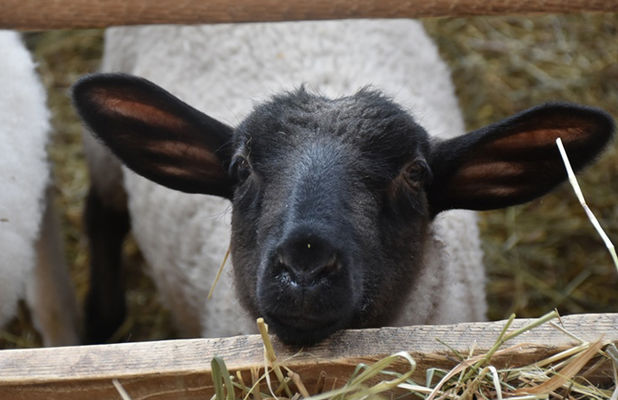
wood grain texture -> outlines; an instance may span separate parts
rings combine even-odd
[[[133,400],[206,399],[213,395],[210,362],[214,356],[222,357],[231,371],[241,371],[248,380],[251,369],[260,368],[264,362],[262,342],[260,336],[240,336],[220,339],[196,339],[86,346],[0,351],[0,400],[77,399],[99,400],[120,398],[112,384],[112,379],[118,379]],[[287,360],[284,364],[301,375],[309,390],[313,390],[322,371],[328,373],[327,386],[337,383],[343,384],[358,362],[371,362],[400,351],[408,351],[417,361],[416,378],[423,382],[427,367],[453,368],[456,362],[446,347],[436,341],[439,339],[461,353],[467,354],[472,347],[479,353],[486,352],[494,343],[504,325],[504,321],[487,323],[465,323],[453,325],[353,330],[338,333],[319,345],[302,350],[288,347],[273,339],[279,360]],[[576,341],[550,325],[545,324],[506,343],[507,349],[493,359],[494,365],[522,365],[539,360],[575,345]],[[618,343],[618,314],[585,314],[562,317],[563,326],[570,332],[585,341],[601,340]],[[594,380],[611,379],[609,362],[590,377]],[[511,330],[523,326],[532,320],[521,319],[514,322]]]
[[[0,28],[35,30],[66,28],[97,28],[118,25],[157,24],[185,24],[239,22],[252,22],[357,18],[408,18],[454,16],[545,13],[561,13],[587,11],[618,11],[618,0],[432,0],[315,0],[311,1],[299,0],[154,0],[2,0],[2,9],[0,13]]]

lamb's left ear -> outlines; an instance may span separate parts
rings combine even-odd
[[[82,79],[73,87],[73,101],[80,115],[94,134],[105,143],[120,160],[137,173],[155,182],[173,189],[191,193],[200,193],[231,197],[234,182],[227,172],[231,154],[230,142],[233,130],[228,126],[193,108],[151,82],[134,76],[119,74],[95,74]]]
[[[460,208],[478,210],[495,209],[529,201],[546,193],[566,179],[566,172],[555,142],[558,137],[562,139],[574,169],[579,170],[598,155],[612,137],[614,126],[612,118],[601,110],[576,105],[559,103],[543,105],[530,109],[497,123],[456,138],[434,144],[429,160],[434,177],[432,185],[428,190],[428,198],[432,215],[444,210]]]

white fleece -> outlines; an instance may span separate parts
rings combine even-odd
[[[49,168],[45,149],[50,129],[45,91],[35,72],[35,65],[17,33],[10,31],[0,31],[0,290],[0,326],[15,314],[17,301],[24,296],[26,282],[32,274],[36,260],[35,243],[37,239],[44,207],[44,195],[49,176]]]
[[[435,47],[418,22],[407,20],[358,20],[294,23],[116,28],[107,31],[103,70],[107,72],[125,72],[148,78],[200,110],[231,125],[239,123],[258,102],[283,90],[297,88],[302,82],[310,89],[331,96],[349,95],[368,85],[381,90],[405,107],[430,134],[443,138],[463,134],[463,124],[446,65],[440,59]],[[231,267],[216,288],[214,300],[207,301],[206,296],[229,243],[231,203],[211,196],[185,194],[164,188],[125,170],[125,179],[134,233],[149,264],[163,300],[172,311],[178,325],[186,335],[223,336],[254,332],[254,323],[239,307],[234,297]],[[484,319],[486,310],[482,259],[475,215],[468,211],[449,211],[439,215],[431,227],[431,236],[427,238],[425,263],[430,265],[417,280],[403,313],[395,324],[451,323]]]

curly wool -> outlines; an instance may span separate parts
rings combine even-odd
[[[284,90],[293,90],[303,83],[308,90],[334,97],[348,95],[367,85],[380,90],[400,104],[433,136],[447,138],[463,134],[463,124],[446,65],[440,59],[435,47],[418,22],[406,20],[365,20],[290,23],[118,28],[107,30],[103,70],[107,72],[125,72],[150,79],[191,105],[228,124],[235,125],[251,111],[254,105]],[[216,290],[214,299],[207,301],[206,296],[229,244],[231,205],[225,200],[209,196],[186,194],[170,190],[146,180],[125,169],[124,174],[134,234],[149,264],[163,301],[171,310],[177,324],[185,335],[224,336],[255,332],[254,323],[235,301],[231,270],[227,271]],[[484,274],[475,213],[468,211],[448,211],[437,216],[425,241],[427,269],[423,267],[396,325],[447,323],[485,319]],[[109,174],[109,160],[103,157],[106,167],[102,170]],[[90,153],[97,144],[89,140]]]

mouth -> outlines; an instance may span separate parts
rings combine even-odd
[[[285,343],[289,345],[297,345],[304,346],[316,344],[331,335],[331,334],[345,326],[345,322],[341,319],[329,321],[304,315],[288,315],[282,316],[278,315],[266,314],[265,319],[272,331]]]

